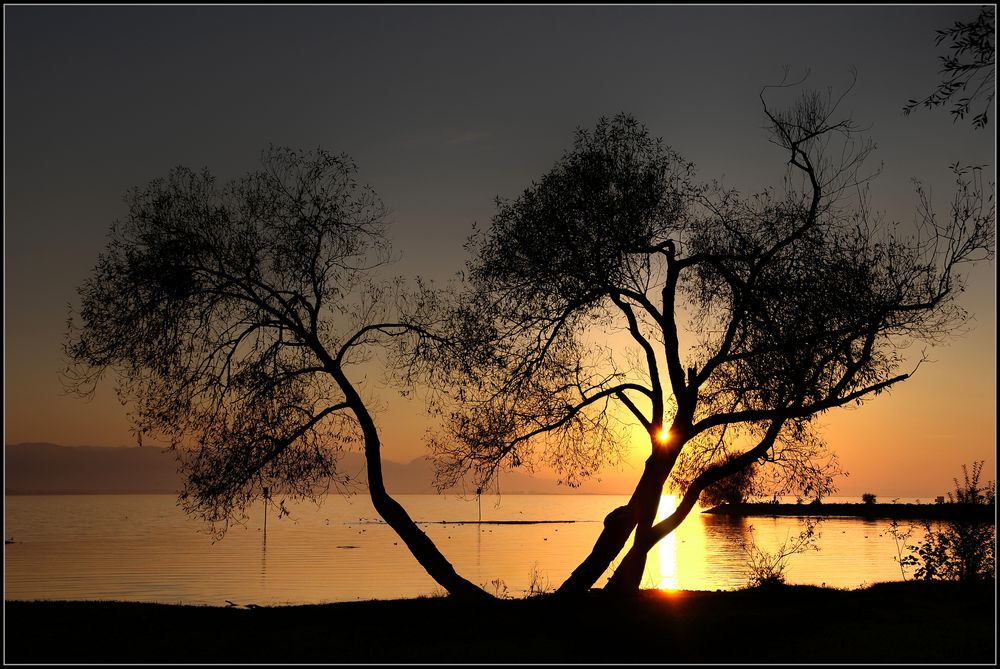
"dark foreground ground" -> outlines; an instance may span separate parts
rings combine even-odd
[[[995,583],[968,588],[952,583],[880,583],[862,590],[847,591],[806,586],[724,592],[645,592],[632,601],[604,601],[598,593],[572,605],[544,597],[471,605],[441,598],[244,609],[104,602],[5,602],[5,663],[615,663],[995,663]]]

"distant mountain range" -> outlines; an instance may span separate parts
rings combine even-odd
[[[79,494],[178,493],[182,485],[174,456],[170,451],[153,447],[120,447],[64,446],[48,443],[22,443],[5,446],[5,494]],[[516,472],[503,473],[500,482],[500,492],[504,494],[551,494],[582,493],[629,494],[631,490],[628,477],[615,473],[601,481],[590,481],[577,488],[570,488],[550,479],[532,477]],[[434,464],[427,458],[421,457],[404,464],[383,459],[384,479],[390,494],[429,494],[437,492],[432,485]],[[366,481],[364,458],[359,452],[344,452],[339,462],[339,470]],[[452,494],[466,492],[458,489],[447,491]]]

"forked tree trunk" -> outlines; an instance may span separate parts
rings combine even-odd
[[[773,421],[761,441],[754,447],[725,464],[710,468],[696,477],[688,486],[680,502],[675,510],[669,517],[658,523],[657,528],[647,527],[642,532],[638,531],[634,543],[615,572],[609,580],[606,590],[618,594],[635,593],[639,588],[648,553],[656,543],[675,530],[688,516],[697,502],[702,492],[707,486],[748,466],[770,449],[786,420],[783,418]],[[662,475],[667,476],[676,458],[676,454]]]
[[[338,368],[331,372],[345,394],[346,400],[359,421],[364,439],[369,493],[376,511],[404,542],[418,562],[436,582],[453,596],[468,599],[495,599],[490,594],[458,574],[432,541],[416,524],[401,505],[388,494],[384,485],[381,463],[381,444],[375,424],[356,391],[344,373]]]
[[[642,475],[627,505],[614,510],[604,519],[604,527],[591,552],[556,591],[556,595],[565,596],[581,595],[587,592],[607,569],[623,548],[634,528],[636,535],[627,565],[624,561],[615,573],[626,568],[630,574],[637,569],[638,573],[633,591],[638,589],[648,550],[639,552],[635,545],[648,543],[648,534],[656,515],[665,482],[680,450],[675,448],[667,450],[654,447],[654,452],[646,461]],[[624,593],[627,589],[623,585],[634,580],[630,577],[626,580],[612,578],[609,584],[615,581],[614,593]]]
[[[635,592],[639,589],[648,554],[655,544],[677,528],[689,514],[694,505],[692,501],[697,499],[698,495],[685,494],[684,499],[667,521],[666,527],[658,531],[648,531],[642,539],[637,538],[610,579],[604,590],[617,594],[626,594]]]

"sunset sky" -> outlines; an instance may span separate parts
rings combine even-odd
[[[946,211],[953,162],[995,165],[995,113],[985,131],[953,120],[945,108],[901,114],[906,100],[930,94],[939,78],[935,30],[976,18],[979,6],[492,6],[93,6],[6,6],[5,12],[4,443],[51,442],[66,445],[122,445],[132,443],[125,413],[108,382],[90,403],[64,395],[58,377],[66,317],[115,220],[125,214],[122,193],[179,165],[209,168],[222,182],[256,167],[261,150],[271,144],[345,152],[357,162],[361,176],[391,208],[391,237],[402,258],[395,271],[444,281],[465,266],[465,243],[474,222],[489,224],[496,196],[513,197],[550,168],[572,142],[574,130],[621,111],[632,114],[698,168],[698,175],[750,192],[780,182],[786,158],[766,139],[758,94],[764,85],[780,82],[786,65],[816,88],[843,90],[856,66],[859,81],[844,105],[879,145],[872,162],[884,166],[872,189],[874,206],[903,223],[914,220],[913,177],[928,183],[940,211]],[[875,492],[879,497],[943,495],[963,465],[983,458],[989,478],[996,478],[995,262],[974,269],[962,303],[974,316],[965,334],[932,351],[913,379],[859,408],[835,410],[820,420],[849,477],[838,482],[842,495]],[[404,461],[422,454],[420,406],[389,399],[381,416],[386,458]]]

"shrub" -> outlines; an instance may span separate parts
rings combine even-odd
[[[543,576],[539,568],[537,560],[533,565],[529,575],[529,585],[525,595],[528,597],[534,597],[548,594],[554,591],[554,590],[547,576]]]
[[[976,581],[995,579],[995,557],[996,527],[994,522],[963,518],[942,521],[935,526],[924,520],[925,538],[919,544],[906,546],[912,552],[903,559],[903,564],[916,567],[914,574],[916,578],[926,580],[939,579],[943,580]],[[972,472],[963,464],[963,483],[954,478],[955,492],[948,495],[950,503],[973,505],[995,505],[995,482],[980,486],[983,461],[973,463]]]
[[[491,591],[494,596],[498,599],[510,599],[509,589],[504,580],[500,578],[496,578],[483,585],[483,589]]]
[[[865,504],[871,505],[876,503],[876,495],[873,493],[869,493],[867,492],[862,494],[862,502]]]
[[[785,583],[785,571],[789,558],[793,555],[811,550],[820,550],[816,542],[819,537],[816,528],[818,521],[809,518],[806,523],[805,529],[793,538],[788,538],[773,552],[766,551],[757,544],[753,538],[753,525],[749,527],[748,538],[740,544],[747,556],[747,565],[746,576],[749,587],[771,587]]]
[[[888,535],[893,537],[897,555],[892,558],[898,563],[900,567],[901,576],[903,581],[907,580],[905,568],[910,564],[909,557],[904,555],[903,551],[906,546],[906,542],[912,534],[914,528],[911,524],[904,532],[897,519],[893,518],[890,523],[887,529],[879,535],[884,536]]]

